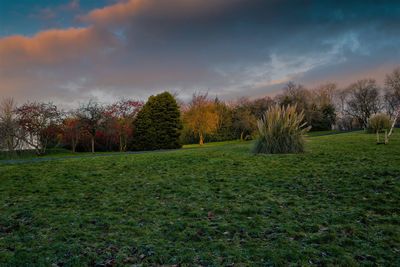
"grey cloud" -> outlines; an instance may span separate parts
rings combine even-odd
[[[167,0],[162,3],[150,0],[143,8],[119,11],[112,10],[105,15],[93,16],[89,14],[85,19],[102,38],[95,42],[90,39],[82,51],[75,52],[77,57],[67,55],[68,49],[63,53],[69,57],[56,64],[33,61],[12,69],[5,66],[0,75],[13,90],[18,90],[18,98],[23,99],[29,97],[51,98],[63,102],[95,96],[108,100],[122,96],[144,98],[151,94],[166,89],[179,92],[185,99],[195,90],[207,90],[224,98],[267,94],[280,88],[289,80],[296,80],[311,85],[321,81],[349,80],[364,74],[373,74],[377,68],[376,75],[382,77],[382,69],[389,70],[400,61],[399,47],[400,43],[399,32],[400,4],[395,1],[269,1],[190,0],[180,11],[181,0]],[[13,93],[0,86],[0,92]]]

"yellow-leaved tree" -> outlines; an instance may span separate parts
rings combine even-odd
[[[204,139],[207,134],[211,134],[215,132],[218,128],[219,116],[217,110],[216,103],[208,98],[208,94],[194,94],[189,104],[184,108],[183,113],[183,118],[185,126],[189,128],[193,133],[195,135],[199,137],[199,144],[202,145],[204,144]]]

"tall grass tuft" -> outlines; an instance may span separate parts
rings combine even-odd
[[[281,153],[300,153],[304,151],[304,134],[309,131],[311,127],[306,127],[307,122],[304,122],[304,112],[297,113],[296,106],[289,106],[285,107],[277,106],[273,106],[268,109],[260,120],[258,120],[258,128],[259,136],[253,150],[254,153],[274,154]]]

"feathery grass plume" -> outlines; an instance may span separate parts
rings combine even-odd
[[[297,113],[296,109],[296,105],[292,106],[286,106],[288,107],[273,106],[268,109],[260,120],[258,120],[258,128],[259,136],[254,147],[253,152],[258,153],[272,154],[281,153],[299,153],[304,151],[304,144],[305,142],[303,137],[305,133],[309,131],[311,127],[306,127],[307,122],[304,122],[304,112]]]

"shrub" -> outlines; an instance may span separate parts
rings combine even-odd
[[[299,153],[304,151],[304,140],[303,135],[310,130],[310,127],[305,127],[307,122],[304,122],[304,112],[296,113],[296,106],[290,106],[284,107],[278,106],[274,106],[269,108],[260,120],[258,120],[258,129],[259,135],[254,148],[254,153],[264,153],[268,154],[283,153]]]
[[[378,113],[378,114],[371,116],[368,122],[367,132],[370,133],[374,133],[381,132],[385,130],[388,130],[391,126],[391,121],[389,116],[385,114],[381,113]]]

